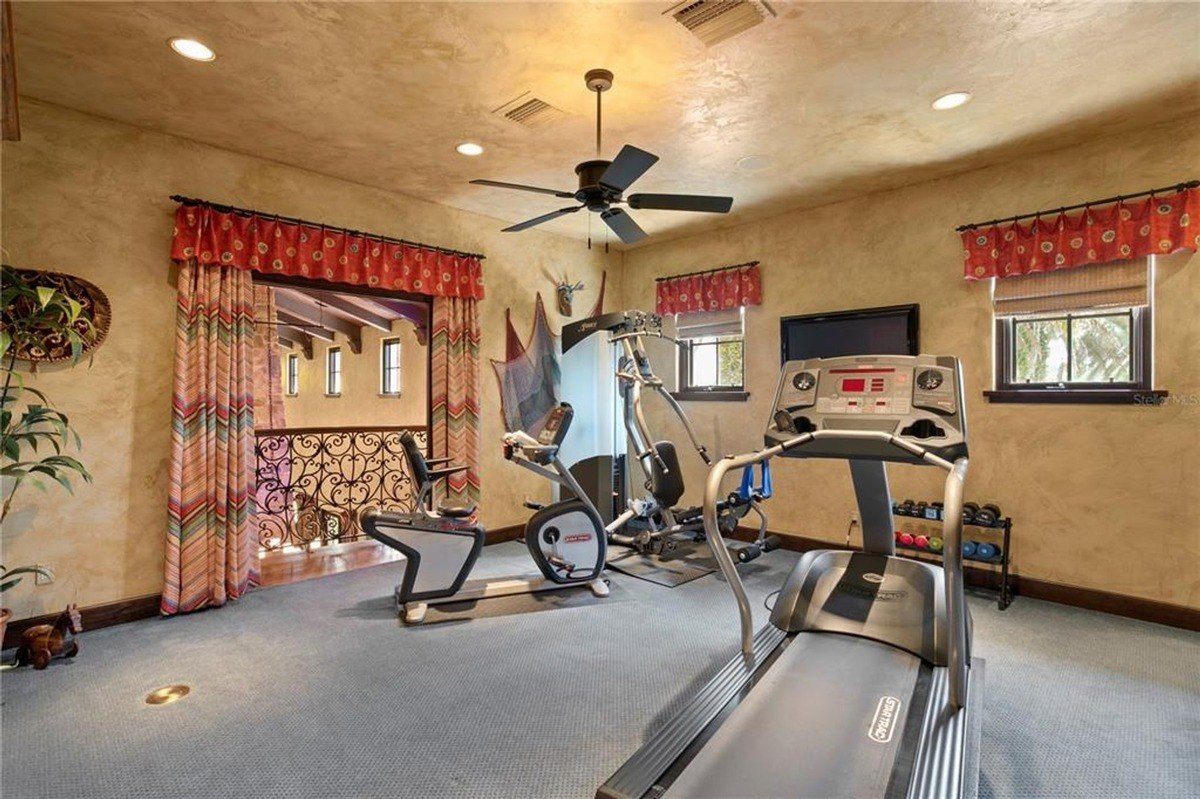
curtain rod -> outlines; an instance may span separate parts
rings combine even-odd
[[[759,265],[759,261],[751,261],[743,263],[711,269],[695,271],[676,275],[655,278],[655,282],[661,282],[699,275],[714,273],[732,269],[738,269],[746,267]]]
[[[1126,195],[1118,195],[1098,200],[1052,209],[1044,209],[1037,212],[979,222],[958,226],[955,230],[960,233],[969,230],[991,226],[1006,222],[1014,222],[1024,219],[1032,218],[1050,214],[1060,214],[1066,211],[1086,208],[1143,197],[1170,191],[1182,191],[1186,189],[1200,187],[1200,179],[1162,187]]]
[[[483,260],[487,257],[477,253],[473,253],[377,234],[291,217],[251,210],[178,195],[171,195],[169,200],[189,206],[205,205],[223,212],[246,216],[256,215],[262,217],[288,223],[318,228],[337,233],[355,236],[361,236],[369,239],[417,247],[453,255],[477,258]]]

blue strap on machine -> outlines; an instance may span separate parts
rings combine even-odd
[[[770,466],[769,461],[765,461],[760,464],[760,483],[758,487],[754,487],[754,467],[752,463],[744,469],[738,495],[744,502],[754,498],[766,499],[771,497],[773,490]]]

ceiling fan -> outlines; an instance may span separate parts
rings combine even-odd
[[[612,87],[613,72],[603,69],[592,69],[585,74],[587,88],[596,93],[596,159],[582,162],[575,167],[579,189],[572,192],[490,180],[471,180],[472,184],[520,190],[576,200],[580,205],[563,208],[504,228],[502,232],[515,232],[528,229],[564,215],[574,213],[584,208],[597,213],[622,242],[630,245],[648,236],[626,211],[615,206],[623,204],[634,209],[676,210],[715,213],[728,213],[734,199],[729,197],[674,194],[633,194],[623,198],[624,192],[652,166],[659,160],[657,156],[626,143],[613,161],[601,160],[601,94]]]

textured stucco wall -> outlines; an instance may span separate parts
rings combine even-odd
[[[747,312],[747,384],[752,396],[747,404],[687,403],[699,430],[726,453],[758,448],[779,368],[779,317],[793,314],[914,302],[921,304],[921,348],[926,352],[959,354],[965,365],[972,454],[967,498],[998,501],[1014,519],[1014,563],[1019,574],[1200,608],[1200,528],[1195,524],[1200,488],[1200,255],[1159,260],[1156,291],[1156,384],[1184,403],[1162,407],[989,405],[980,394],[991,382],[991,322],[988,284],[963,282],[957,224],[1145,189],[1200,176],[1200,136],[1193,120],[1183,120],[1003,165],[749,224],[701,236],[639,248],[624,255],[624,305],[651,304],[654,277],[756,259],[762,262],[765,304]],[[829,461],[783,461],[775,466],[776,499],[768,504],[772,529],[843,542],[854,505],[845,463]],[[890,469],[894,496],[932,499],[940,497],[940,476],[931,469],[897,466]],[[702,472],[689,458],[689,495],[696,497]],[[656,409],[660,429],[676,432]]]
[[[411,324],[398,320],[390,333],[364,327],[362,353],[352,353],[344,336],[337,333],[333,344],[314,339],[311,361],[298,350],[281,349],[280,366],[282,374],[281,384],[286,391],[287,356],[291,354],[299,355],[299,395],[284,396],[285,418],[288,428],[383,425],[426,425],[428,416],[427,373],[428,363],[427,348],[419,344]],[[401,392],[399,396],[383,396],[379,394],[380,382],[381,341],[386,338],[399,338],[401,345]],[[325,395],[326,360],[327,350],[334,346],[340,347],[342,354],[342,396],[330,397]]]
[[[499,441],[502,432],[497,387],[486,359],[504,357],[504,308],[512,306],[516,327],[527,331],[537,289],[552,303],[552,288],[541,271],[568,271],[596,287],[603,268],[609,271],[610,291],[618,292],[620,255],[587,250],[582,243],[538,232],[502,234],[497,220],[71,111],[22,98],[22,141],[2,144],[2,231],[5,263],[82,275],[104,289],[111,299],[115,318],[109,338],[96,354],[94,366],[40,374],[35,380],[73,420],[85,441],[82,457],[96,477],[94,485],[81,487],[73,498],[56,489],[25,494],[2,534],[4,564],[40,562],[55,568],[57,582],[40,588],[28,581],[3,597],[19,618],[47,611],[74,600],[85,606],[159,591],[166,524],[175,286],[168,256],[174,206],[167,195],[178,193],[483,253],[488,295],[482,306],[482,513],[488,527],[519,523],[529,514],[520,504],[525,497],[549,497],[547,483],[503,461]],[[460,158],[447,146],[445,159]],[[550,307],[554,329],[561,323]],[[590,308],[590,291],[581,302]]]

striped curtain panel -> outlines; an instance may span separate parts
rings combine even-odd
[[[430,388],[432,415],[431,445],[434,457],[449,457],[453,463],[467,465],[469,470],[448,477],[444,484],[447,499],[465,502],[479,502],[480,486],[478,470],[480,374],[479,367],[480,329],[476,299],[438,296],[433,301],[431,340],[432,384]]]
[[[168,536],[161,610],[165,616],[225,604],[258,583],[258,562],[252,524],[254,473],[253,399],[251,370],[255,301],[250,272],[187,260],[179,265]]]

